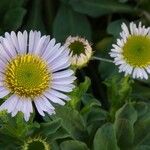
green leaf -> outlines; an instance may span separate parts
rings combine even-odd
[[[137,111],[138,115],[138,119],[135,124],[134,127],[135,137],[134,144],[138,146],[142,145],[146,145],[150,147],[150,139],[149,141],[150,137],[150,104],[144,103],[145,102],[140,102],[135,104],[135,108]]]
[[[128,77],[121,78],[121,77],[117,75],[114,75],[112,76],[107,79],[106,79],[104,83],[106,84],[107,88],[108,97],[110,104],[111,102],[112,107],[120,108],[127,100],[129,100],[132,89],[132,88],[131,84],[132,86],[133,81]]]
[[[61,146],[61,150],[89,150],[85,143],[78,141],[72,140],[68,140],[70,141],[66,141],[62,143],[61,142],[60,148]]]
[[[88,126],[92,124],[98,123],[102,121],[106,120],[108,114],[105,110],[101,109],[101,103],[97,100],[91,95],[90,94],[86,94],[83,96],[83,100],[82,101],[85,106],[84,106],[80,112],[83,116],[86,121]]]
[[[112,37],[105,37],[99,41],[96,45],[96,49],[97,51],[105,53],[105,52],[108,53],[108,49],[109,51],[112,45],[113,39]]]
[[[37,125],[38,123],[35,124],[31,122],[34,120],[31,119],[27,122],[24,120],[23,113],[19,112],[16,116],[12,118],[12,116],[9,116],[11,115],[4,112],[1,112],[0,115],[0,124],[1,128],[0,129],[0,133],[16,138],[20,140],[24,140],[25,137],[28,136],[29,132],[33,132],[33,128],[37,128],[38,127]]]
[[[101,74],[102,79],[105,80],[110,77],[115,75],[120,76],[118,73],[118,68],[115,64],[111,63],[101,62],[99,66],[99,71]]]
[[[65,130],[70,134],[73,139],[85,140],[85,138],[87,135],[86,126],[85,128],[85,123],[82,117],[79,113],[79,112],[67,106],[62,106],[64,107],[59,107],[56,109],[56,113],[55,118],[61,118],[62,120],[62,125]]]
[[[55,5],[55,1],[51,0],[45,0],[44,2],[43,0],[44,6],[44,20],[47,20],[43,23],[45,23],[46,32],[47,30],[49,35],[50,34],[51,36],[52,32],[52,27],[55,16],[56,10]]]
[[[140,146],[139,146],[132,150],[150,150],[150,146],[142,145]]]
[[[28,13],[27,22],[24,27],[25,29],[30,30],[38,30],[42,32],[42,33],[46,33],[44,24],[42,18],[42,0],[34,0],[30,1],[32,2],[30,7],[30,11]]]
[[[109,123],[107,123],[100,128],[98,130],[96,133],[95,137],[94,138],[94,150],[119,150],[118,146],[117,145],[116,135],[115,134],[113,125]]]
[[[87,122],[89,126],[91,124],[94,123],[92,124],[97,123],[102,121],[106,121],[108,114],[106,111],[100,108],[93,108],[89,113],[87,118]]]
[[[45,123],[41,123],[40,131],[42,132],[39,132],[43,134],[47,137],[56,132],[61,126],[61,119],[55,119],[57,120],[47,122]]]
[[[67,37],[71,35],[74,36],[80,36],[84,37],[89,40],[91,39],[91,28],[88,20],[85,16],[74,11],[69,6],[61,5],[59,9],[56,17],[54,21],[53,28],[53,34],[55,38],[59,41],[65,41]]]
[[[90,79],[87,77],[86,77],[84,82],[81,83],[77,86],[76,87],[70,94],[71,101],[68,103],[74,108],[78,108],[80,106],[81,100],[84,95],[87,91],[91,83]]]
[[[84,106],[82,110],[81,111],[82,116],[83,115],[89,112],[90,112],[90,111],[93,107],[96,108],[101,106],[101,103],[90,94],[84,94],[82,98],[82,102]]]
[[[3,25],[5,29],[6,30],[10,30],[8,31],[15,30],[15,31],[20,27],[21,27],[23,20],[24,17],[26,13],[26,10],[23,8],[18,8],[20,7],[16,8],[10,10],[6,13],[4,17],[4,19],[3,23],[4,21]]]
[[[113,35],[115,37],[121,36],[118,34],[120,33],[122,29],[121,30],[121,25],[123,22],[126,23],[128,22],[124,19],[119,19],[121,20],[116,20],[108,24],[107,29],[107,33]]]
[[[60,139],[72,138],[72,135],[63,127],[60,128],[54,133],[49,136],[48,139],[53,142],[54,141]]]
[[[17,139],[4,134],[1,134],[0,132],[0,150],[16,150],[16,146],[17,147],[21,145],[18,145],[18,143]]]
[[[134,125],[137,119],[137,113],[133,106],[131,105],[133,104],[128,103],[126,104],[116,112],[116,117],[114,125],[116,133],[118,144],[120,148],[125,148],[123,149],[131,147],[134,141]]]
[[[50,121],[49,119],[49,122],[39,124],[41,125],[41,128],[37,130],[37,131],[36,135],[37,134],[43,135],[48,138],[46,139],[50,142],[55,142],[53,141],[57,139],[61,139],[65,138],[70,137],[70,134],[66,131],[68,130],[65,130],[62,126],[62,119],[58,118],[55,119]]]
[[[81,13],[86,14],[90,16],[95,17],[101,16],[106,14],[115,13],[129,13],[134,12],[134,9],[131,7],[125,4],[118,3],[117,1],[109,0],[109,2],[105,0],[70,0],[70,2],[69,2],[71,6],[72,6],[74,10]]]
[[[28,1],[26,0],[9,0],[9,9],[10,9],[18,7],[22,7],[23,5],[24,4]]]

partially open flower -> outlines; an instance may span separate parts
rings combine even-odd
[[[65,45],[70,51],[70,56],[71,64],[73,67],[80,68],[84,67],[89,61],[92,55],[92,49],[89,43],[86,39],[78,37],[79,36],[73,37],[69,36],[66,40]]]
[[[122,32],[120,33],[121,39],[117,39],[117,44],[113,44],[113,49],[111,49],[110,56],[114,58],[114,63],[117,65],[119,65],[119,72],[125,72],[125,75],[132,75],[133,79],[134,78],[148,79],[148,75],[150,72],[150,30],[149,26],[147,29],[146,27],[141,25],[141,21],[138,25],[138,26],[132,22],[131,21],[129,29],[124,22],[122,25]]]
[[[64,93],[71,92],[74,87],[73,82],[75,79],[73,70],[67,69],[70,65],[69,55],[69,51],[63,46],[59,43],[55,45],[55,39],[50,40],[50,36],[41,36],[41,33],[36,31],[30,31],[29,35],[25,30],[22,34],[20,31],[16,35],[13,31],[10,34],[5,32],[5,37],[1,37],[0,50],[0,99],[8,95],[8,99],[0,106],[0,111],[5,109],[14,116],[20,111],[23,112],[25,120],[28,121],[31,113],[33,112],[32,103],[33,101],[40,115],[45,116],[44,112],[51,114],[55,113],[54,108],[52,104],[55,103],[62,105],[64,105],[66,101],[70,98]]]
[[[22,150],[51,150],[49,143],[46,142],[46,139],[42,139],[41,137],[36,137],[38,138],[32,138],[34,139],[30,138],[26,141],[22,147]]]

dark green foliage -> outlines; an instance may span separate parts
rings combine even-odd
[[[4,111],[0,113],[0,150],[21,150],[24,143],[28,138],[40,137],[46,141],[50,146],[52,150],[150,150],[150,80],[134,80],[129,77],[124,77],[122,74],[118,73],[118,68],[112,63],[108,63],[100,61],[92,60],[84,69],[76,71],[77,80],[75,89],[68,95],[72,99],[64,106],[60,106],[56,105],[56,114],[51,116],[47,115],[45,117],[41,117],[33,113],[29,122],[25,122],[21,113],[14,117]],[[141,21],[146,26],[150,26],[150,0],[0,0],[0,33],[2,37],[5,32],[24,30],[40,30],[44,34],[50,35],[63,44],[68,36],[80,36],[88,39],[92,46],[93,50],[93,55],[97,57],[101,57],[110,59],[109,54],[112,45],[120,35],[122,21],[128,25],[131,21],[137,22]],[[4,102],[2,99],[0,103]]]

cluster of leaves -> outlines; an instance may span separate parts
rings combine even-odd
[[[10,150],[21,149],[21,147],[28,138],[41,137],[47,141],[50,145],[52,150],[150,150],[150,105],[149,101],[150,97],[150,82],[137,80],[133,82],[129,77],[124,78],[122,74],[118,74],[118,70],[114,65],[110,63],[91,61],[86,68],[77,71],[77,75],[79,83],[72,93],[70,94],[71,100],[66,106],[56,106],[56,115],[50,116],[45,116],[44,118],[32,117],[29,122],[25,122],[21,113],[12,118],[10,115],[5,112],[0,112],[0,150]],[[123,21],[127,23],[131,21],[141,21],[146,25],[150,25],[150,0],[85,0],[40,0],[0,0],[0,15],[1,19],[0,28],[0,34],[3,35],[5,31],[18,30],[39,30],[44,34],[49,34],[55,37],[57,41],[64,42],[69,35],[78,35],[84,37],[93,43],[93,47],[96,56],[107,57],[112,43],[119,35],[121,29],[120,26]],[[85,77],[89,75],[90,79]],[[84,78],[85,82],[81,82]]]

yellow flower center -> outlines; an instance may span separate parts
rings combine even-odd
[[[145,67],[150,64],[150,37],[146,36],[136,35],[133,36],[133,35],[129,37],[123,48],[123,55],[125,60],[131,65],[135,67]]]
[[[40,58],[37,56],[29,54],[25,54],[27,55],[20,55],[10,61],[7,66],[5,72],[5,81],[6,87],[12,91],[12,93],[14,93],[22,97],[26,97],[33,98],[42,94],[50,85],[51,77],[51,73],[48,71],[46,63]]]

